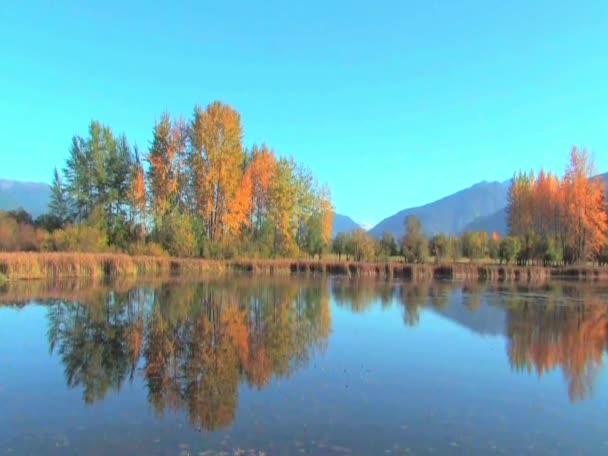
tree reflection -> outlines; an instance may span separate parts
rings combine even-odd
[[[134,308],[138,304],[130,302],[129,295],[111,292],[100,295],[99,304],[91,306],[59,303],[49,309],[49,339],[51,352],[57,351],[63,362],[67,382],[70,387],[82,386],[84,390],[83,396],[86,403],[91,404],[103,398],[111,390],[119,390],[127,377],[132,376],[140,355],[143,338],[143,325],[140,309]]]
[[[419,324],[424,309],[435,311],[451,321],[481,335],[505,335],[510,365],[513,370],[542,376],[557,369],[563,372],[571,401],[582,400],[590,394],[608,348],[608,306],[601,300],[607,290],[578,284],[531,285],[434,282],[412,283],[367,282],[362,280],[333,280],[330,285],[286,280],[270,283],[257,279],[231,279],[195,284],[166,284],[143,287],[106,287],[88,289],[80,303],[64,303],[50,298],[48,335],[51,351],[61,357],[68,386],[83,388],[83,399],[88,405],[102,399],[111,391],[118,390],[137,374],[142,376],[151,406],[158,414],[186,411],[194,428],[210,430],[225,428],[233,422],[238,405],[239,388],[244,383],[252,388],[263,389],[275,378],[287,378],[309,362],[312,351],[326,349],[332,325],[330,294],[337,305],[359,314],[377,305],[387,308],[396,305],[402,307],[404,325],[411,327]],[[83,293],[76,286],[52,292]]]
[[[187,410],[192,426],[200,429],[213,430],[225,428],[233,422],[238,405],[239,384],[245,382],[252,387],[263,388],[274,378],[288,377],[297,369],[307,364],[312,351],[325,349],[332,328],[328,286],[311,286],[293,281],[272,284],[256,283],[250,280],[231,280],[192,285],[165,285],[149,289],[137,289],[122,293],[104,291],[82,304],[58,304],[49,308],[49,340],[51,352],[59,353],[65,368],[66,379],[69,387],[83,387],[85,402],[89,404],[102,399],[112,390],[119,390],[127,379],[132,379],[139,363],[151,406],[158,414]]]
[[[568,385],[569,398],[573,401],[583,399],[593,391],[594,381],[603,364],[604,354],[608,348],[608,307],[600,299],[583,288],[564,287],[560,294],[550,294],[552,298],[545,302],[540,302],[536,299],[520,299],[516,305],[511,305],[508,312],[508,334],[509,338],[508,353],[512,367],[520,371],[535,372],[539,376],[560,367]],[[577,299],[576,303],[562,303],[560,297],[568,295]]]

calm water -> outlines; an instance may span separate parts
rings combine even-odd
[[[608,377],[603,363],[608,345],[608,287],[561,284],[532,288],[435,283],[417,284],[359,282],[337,279],[328,281],[262,280],[243,277],[199,283],[148,284],[119,283],[98,288],[86,283],[14,284],[0,293],[0,454],[165,454],[170,455],[259,454],[608,454]]]

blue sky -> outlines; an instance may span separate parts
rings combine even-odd
[[[336,2],[315,0],[305,2],[265,1],[134,2],[107,0],[103,2],[27,1],[4,0],[0,8],[0,119],[2,130],[0,177],[22,180],[50,181],[53,167],[64,162],[72,134],[85,134],[90,119],[97,119],[128,135],[131,142],[147,148],[154,120],[164,111],[188,118],[195,104],[205,105],[218,99],[235,107],[242,115],[245,145],[265,141],[281,155],[292,155],[309,166],[322,182],[330,184],[336,209],[360,222],[373,223],[403,208],[423,204],[483,180],[507,180],[515,170],[544,167],[561,173],[571,145],[587,146],[595,155],[599,170],[608,172],[608,4],[605,0],[577,1],[497,1],[493,0]]]

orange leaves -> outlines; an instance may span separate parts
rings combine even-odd
[[[234,305],[227,307],[222,316],[222,321],[225,326],[226,332],[237,351],[238,357],[244,364],[249,357],[249,333],[246,321],[246,313],[240,310]]]
[[[574,147],[571,152],[570,159],[564,180],[565,184],[565,221],[567,225],[568,241],[576,260],[585,260],[590,259],[600,251],[606,242],[606,234],[608,230],[608,219],[606,214],[605,197],[605,188],[602,181],[590,178],[595,169],[594,164],[585,150],[581,151]]]
[[[146,201],[146,188],[144,172],[143,167],[139,164],[138,164],[133,177],[131,184],[130,194],[130,198],[132,206],[135,210],[141,214],[145,211]]]
[[[249,175],[245,174],[241,182],[238,190],[233,200],[231,201],[226,218],[227,231],[232,234],[238,234],[244,226],[248,226],[250,222],[249,216],[251,211],[252,203],[252,195],[253,191],[251,179]]]
[[[591,178],[595,170],[593,162],[586,151],[580,151],[575,147],[571,152],[565,174],[562,180],[541,170],[538,176],[522,174],[515,176],[509,194],[509,222],[511,234],[524,238],[524,250],[532,251],[532,242],[541,238],[549,240],[562,249],[563,259],[567,262],[594,260],[605,245],[608,231],[608,220],[605,201],[605,188],[602,180]]]
[[[255,236],[269,214],[272,197],[271,188],[271,182],[275,175],[277,167],[277,162],[274,151],[270,151],[264,144],[260,150],[255,145],[252,151],[251,161],[246,171],[244,179],[249,179],[251,186],[251,201],[249,217]]]
[[[230,209],[243,207],[242,201],[234,201],[243,195],[238,195],[243,173],[244,154],[241,139],[242,133],[239,113],[229,106],[218,102],[213,102],[203,112],[198,106],[195,110],[195,116],[191,124],[191,141],[192,145],[191,162],[194,166],[194,191],[199,213],[207,218],[208,234],[211,240],[220,239],[225,233],[239,225],[240,220],[238,216],[229,217]]]
[[[157,216],[161,216],[168,212],[171,208],[180,198],[180,177],[184,173],[183,166],[185,159],[185,141],[184,134],[185,124],[180,119],[173,124],[169,116],[166,112],[155,126],[153,141],[147,159],[150,164],[148,174],[152,206]]]

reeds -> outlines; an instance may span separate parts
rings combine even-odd
[[[15,280],[70,278],[84,278],[98,279],[109,277],[159,277],[182,276],[191,277],[232,272],[242,272],[255,275],[285,276],[295,274],[314,276],[337,275],[352,277],[373,277],[387,279],[425,280],[440,279],[454,280],[515,281],[536,281],[562,278],[584,280],[608,280],[608,268],[573,267],[555,268],[546,268],[538,266],[512,266],[468,263],[444,264],[407,264],[395,262],[376,263],[372,262],[351,262],[331,260],[291,260],[287,259],[215,260],[144,256],[131,256],[123,254],[53,253],[0,253],[0,283]]]

